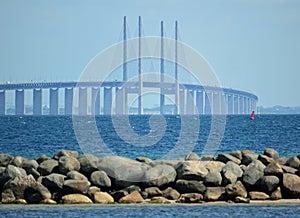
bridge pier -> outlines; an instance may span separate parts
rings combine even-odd
[[[15,90],[15,114],[18,115],[24,115],[24,90]]]
[[[65,115],[72,115],[73,107],[73,88],[65,88],[65,93],[64,91],[65,96],[64,107]]]
[[[220,94],[221,111],[221,114],[228,114],[228,95],[221,93]]]
[[[87,115],[87,88],[79,88],[79,112],[78,110],[79,115]]]
[[[228,95],[227,93],[227,97],[228,101],[227,100],[228,104],[228,114],[234,114],[234,102],[233,97],[234,99],[233,95]]]
[[[6,108],[5,105],[6,107],[5,102],[5,90],[1,90],[0,93],[0,115],[5,115],[5,110]]]
[[[194,100],[194,90],[187,90],[187,97],[186,110],[186,114],[192,115],[193,114],[194,114],[195,103]]]
[[[197,91],[196,94],[196,99],[197,113],[200,115],[204,114],[203,113],[203,104],[204,106],[203,101],[203,91]]]
[[[50,109],[49,114],[52,115],[58,115],[58,94],[59,88],[53,89],[55,88],[50,88]]]
[[[243,96],[239,96],[239,114],[244,114],[244,100]]]
[[[176,107],[177,105],[177,113],[174,114],[179,114],[183,115],[186,114],[186,110],[185,112],[186,106],[185,108],[186,102],[186,97],[185,90],[184,88],[180,90],[179,93],[179,99],[177,99],[177,102]],[[175,98],[176,98],[177,98],[176,95],[175,93]],[[176,99],[175,100],[175,104],[176,102],[176,100]]]
[[[109,88],[105,87],[104,90],[104,115],[111,115],[112,113],[111,108],[112,110],[112,89],[110,86]]]
[[[92,88],[92,92],[91,105],[91,114],[94,115],[99,115],[100,113],[100,88]]]
[[[33,92],[33,115],[42,115],[42,89],[34,89]]]
[[[116,92],[115,105],[115,112],[117,115],[121,115],[124,114],[125,109],[124,108],[124,104],[125,92],[124,88],[118,87],[116,87],[116,91],[115,94]]]
[[[214,115],[219,114],[220,114],[221,111],[220,106],[221,108],[220,101],[220,93],[213,93],[213,113]]]
[[[207,114],[211,114],[212,112],[213,104],[212,93],[210,92],[205,92],[205,98],[204,113]]]

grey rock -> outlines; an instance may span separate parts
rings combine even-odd
[[[95,186],[90,186],[88,189],[87,194],[93,201],[94,199],[93,200],[94,197],[94,193],[102,191],[101,190],[99,187]]]
[[[236,203],[250,203],[250,200],[246,198],[238,196],[234,199],[235,204]]]
[[[30,168],[26,170],[27,175],[32,175],[36,180],[40,177],[40,173],[35,169],[34,168]]]
[[[79,171],[80,169],[80,165],[79,161],[75,158],[71,156],[61,156],[58,161],[59,171],[64,174],[66,174],[71,171]]]
[[[11,155],[7,154],[0,154],[0,167],[5,167],[10,164],[13,160],[13,157]]]
[[[157,187],[148,187],[150,188],[146,188],[145,191],[147,194],[148,198],[151,198],[157,196],[162,196],[162,191]]]
[[[271,194],[279,185],[280,181],[278,177],[274,176],[264,176],[260,179],[259,184],[260,182],[260,188],[263,192]]]
[[[171,166],[176,169],[177,165],[184,160],[156,160],[149,163],[149,165],[153,167],[159,165],[167,165]]]
[[[78,152],[73,150],[61,150],[57,152],[53,157],[53,159],[58,160],[63,156],[72,157],[76,159],[78,158]]]
[[[271,197],[270,195],[271,200],[278,200],[282,199],[282,198],[281,188],[280,187],[276,187],[278,188],[272,192]]]
[[[141,191],[140,187],[139,187],[135,185],[131,185],[131,186],[125,188],[117,191],[112,192],[111,194],[115,200],[115,201],[119,201],[122,197],[128,196],[126,195],[130,194],[134,192],[138,192],[141,193]]]
[[[33,168],[33,169],[37,170],[39,166],[38,162],[35,160],[24,160],[22,166],[22,168],[26,170],[27,172],[27,169]]]
[[[206,191],[204,195],[204,199],[207,201],[213,201],[224,200],[226,198],[226,194],[225,189],[224,187],[207,187]]]
[[[99,159],[97,157],[90,154],[82,154],[78,159],[81,168],[80,169],[83,173],[90,174],[94,171],[98,170]]]
[[[237,197],[241,197],[246,198],[247,196],[247,191],[243,184],[241,184],[243,183],[239,181],[234,184],[230,184],[225,187],[225,191],[228,198],[229,199],[233,200]]]
[[[281,166],[284,173],[286,173],[295,174],[298,170],[292,167],[287,166],[283,165],[284,166]]]
[[[1,194],[1,200],[2,198],[1,202],[4,203],[13,203],[16,199],[12,190],[10,189],[5,189]]]
[[[258,157],[258,160],[262,162],[265,166],[269,165],[271,163],[275,162],[274,159],[269,157],[265,155],[260,154]]]
[[[27,159],[21,156],[16,156],[15,158],[14,156],[12,163],[11,161],[11,165],[13,165],[17,167],[22,167],[23,162],[26,160],[27,160]]]
[[[247,168],[243,174],[242,180],[247,189],[247,191],[249,187],[249,190],[253,190],[257,188],[259,186],[258,181],[263,177],[264,173],[265,166],[260,162],[258,161],[254,161],[248,165]]]
[[[203,200],[203,195],[198,193],[184,193],[186,194],[182,194],[178,200],[179,202],[184,203],[198,203]]]
[[[162,191],[163,197],[164,197],[170,200],[178,200],[180,196],[180,194],[177,190],[170,187],[168,187],[168,188]]]
[[[148,164],[152,162],[153,161],[149,158],[145,157],[137,157],[136,160],[137,161],[144,163],[147,163]]]
[[[49,190],[44,186],[40,183],[36,183],[31,186],[25,189],[24,194],[25,200],[29,203],[38,203],[42,201],[42,200],[49,199],[51,198],[51,194]]]
[[[199,193],[203,194],[204,193],[206,189],[205,185],[201,182],[196,180],[177,180],[174,187],[179,193]]]
[[[267,175],[272,175],[276,176],[280,178],[282,178],[282,176],[284,172],[280,164],[278,163],[271,163],[265,168],[264,173],[267,177]]]
[[[63,191],[66,193],[70,193],[68,194],[74,193],[87,194],[89,188],[91,184],[89,181],[85,180],[65,180],[63,186]]]
[[[253,191],[251,192],[249,192],[249,196],[251,200],[266,200],[270,199],[270,196],[267,194],[263,192]]]
[[[216,186],[220,186],[222,183],[222,177],[220,173],[218,172],[212,171],[214,172],[210,172],[205,176],[204,180],[204,184],[205,186],[209,186],[213,187]]]
[[[223,185],[232,184],[236,183],[237,179],[241,178],[243,174],[243,170],[240,167],[240,166],[235,163],[231,161],[230,161],[226,163],[226,164],[223,168],[221,172],[222,177]]]
[[[203,180],[204,178],[208,173],[208,171],[203,162],[197,161],[184,161],[186,162],[182,162],[178,163],[177,170],[176,168],[177,174],[177,178],[179,179],[198,180]]]
[[[48,175],[52,173],[58,172],[58,162],[57,160],[49,159],[44,161],[39,165],[38,170],[42,176]]]
[[[63,189],[64,181],[66,177],[63,175],[55,173],[50,174],[42,178],[42,184],[47,187],[50,191],[61,191]]]
[[[209,172],[221,172],[221,171],[225,165],[223,162],[217,161],[205,161],[207,162],[202,161],[202,163],[201,161],[202,165],[206,167]]]
[[[187,161],[192,160],[190,161],[196,160],[200,160],[200,158],[197,154],[193,152],[189,152],[185,157],[184,160]]]
[[[12,179],[19,176],[25,176],[27,175],[25,170],[21,168],[11,165],[8,165],[5,169],[3,173],[1,174],[0,175],[0,186],[2,187],[5,183],[11,179]],[[3,171],[3,168],[2,169]]]
[[[157,165],[147,170],[144,175],[143,180],[144,185],[147,187],[155,186],[160,187],[175,181],[176,177],[176,172],[174,168],[168,165]]]
[[[16,199],[24,199],[24,192],[26,188],[33,186],[36,182],[36,181],[32,175],[28,175],[30,176],[18,176],[12,179],[11,179],[4,185],[3,190],[7,190],[8,189],[12,190],[13,193]]]
[[[285,164],[287,166],[292,167],[296,169],[299,169],[300,164],[300,160],[296,157],[292,156],[293,157],[289,157]]]
[[[220,161],[226,164],[228,161],[231,161],[239,165],[240,163],[241,165],[241,160],[229,154],[219,154],[216,159],[218,161]]]
[[[71,171],[67,173],[67,179],[82,180],[88,180],[86,176],[76,171]]]
[[[288,173],[284,173],[283,176],[282,189],[282,194],[284,198],[300,198],[300,177],[296,175]]]
[[[242,159],[241,163],[244,165],[248,166],[251,162],[257,160],[258,156],[255,152],[247,150],[244,150],[242,153]]]
[[[264,155],[265,155],[275,160],[276,162],[279,158],[279,154],[275,149],[267,148],[266,150],[265,148]]]
[[[206,155],[202,157],[201,157],[200,161],[214,161],[214,157],[210,155]]]
[[[111,187],[111,181],[110,179],[104,171],[95,171],[91,174],[90,179],[90,180],[93,186],[94,185],[99,187],[106,188]]]
[[[241,151],[237,150],[235,150],[233,151],[229,154],[239,159],[240,160],[242,160],[242,155]]]
[[[38,163],[39,164],[40,164],[45,161],[51,159],[44,154],[39,157],[35,159]]]

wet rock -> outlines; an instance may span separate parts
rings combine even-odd
[[[66,177],[63,175],[55,173],[50,174],[42,178],[42,184],[47,187],[50,191],[61,191],[63,189],[64,181]]]
[[[203,182],[195,180],[177,180],[175,184],[175,188],[178,192],[183,193],[199,193],[203,194],[205,192],[206,188]]]
[[[170,200],[178,200],[179,196],[180,198],[180,193],[176,190],[170,187],[168,187],[168,188],[162,191],[162,193],[163,197],[164,197]]]
[[[94,196],[93,198],[95,203],[103,204],[107,204],[114,203],[114,198],[109,194],[105,192],[96,192],[95,191]]]
[[[206,191],[204,195],[204,199],[207,201],[214,201],[223,200],[225,199],[226,191],[225,193],[225,188],[223,187],[207,187]]]
[[[176,172],[174,168],[168,165],[156,165],[145,172],[145,174],[143,178],[144,185],[147,187],[155,186],[160,187],[175,181],[176,177]]]
[[[5,167],[10,164],[13,160],[13,157],[11,155],[7,154],[0,154],[0,167]]]
[[[162,191],[157,187],[148,187],[150,188],[146,188],[145,191],[147,194],[148,198],[151,198],[157,196],[162,196]]]
[[[76,159],[78,158],[78,152],[73,150],[61,150],[57,152],[53,157],[53,159],[58,160],[63,156],[72,157]]]
[[[75,193],[86,194],[88,191],[89,186],[90,188],[90,182],[86,180],[65,180],[63,186],[63,191],[66,193]]]
[[[197,161],[201,159],[200,158],[197,154],[193,152],[189,152],[185,157],[184,160],[186,161],[190,161],[188,160],[192,161],[197,160]]]
[[[269,200],[270,198],[270,196],[263,192],[253,191],[251,192],[249,192],[249,196],[251,200]]]
[[[155,196],[157,197],[152,197],[150,202],[152,203],[165,204],[169,204],[172,202],[164,197],[160,196]]]
[[[292,156],[293,157],[288,158],[285,164],[287,166],[297,169],[299,169],[300,164],[300,160],[296,157]]]
[[[71,171],[67,173],[67,179],[82,180],[88,180],[86,176],[76,171]]]
[[[241,165],[241,160],[229,154],[219,154],[216,159],[218,161],[220,161],[226,164],[228,161],[231,161],[239,165],[240,163]]]
[[[265,192],[268,193],[272,193],[279,185],[280,181],[278,177],[274,176],[264,176],[260,179],[259,183],[260,185],[260,189]]]
[[[228,198],[229,199],[233,200],[234,199],[237,197],[241,197],[246,198],[248,193],[246,189],[242,183],[242,182],[239,181],[234,184],[230,184],[225,187],[225,191]]]
[[[198,193],[184,193],[186,194],[182,194],[178,200],[179,202],[184,203],[198,203],[203,200],[203,195]]]
[[[253,161],[252,163],[247,166],[247,168],[243,174],[242,180],[247,189],[252,190],[253,190],[259,187],[258,182],[263,176],[265,167],[261,162],[257,161]]]
[[[93,203],[91,199],[90,200],[87,196],[80,194],[71,194],[63,196],[61,200],[62,200],[63,203],[68,204],[91,204]]]
[[[137,156],[136,161],[149,164],[150,163],[153,161],[149,158],[145,157],[138,157]]]
[[[177,178],[179,179],[198,180],[203,180],[206,175],[208,174],[208,171],[204,164],[198,161],[186,161],[184,162],[180,162],[177,167],[176,172],[177,170]]]
[[[78,160],[80,164],[80,171],[81,171],[86,174],[90,174],[94,171],[98,170],[99,159],[97,157],[90,154],[82,154],[78,159]]]
[[[266,150],[265,148],[264,155],[265,155],[275,160],[276,162],[279,158],[279,154],[275,149],[267,148]]]
[[[282,193],[284,198],[300,198],[300,177],[296,175],[288,173],[284,173],[283,175],[283,179],[282,186],[283,186]]]
[[[41,163],[38,168],[38,172],[43,176],[49,175],[49,174],[53,173],[58,172],[58,162],[57,160],[49,159],[50,160],[46,160]]]
[[[27,176],[18,176],[10,180],[6,183],[5,184],[3,188],[4,191],[8,189],[10,189],[13,193],[16,199],[24,199],[24,192],[27,188],[31,187],[36,184],[36,182],[33,176],[31,175]]]
[[[233,151],[229,154],[239,159],[240,160],[242,160],[242,155],[241,151],[237,150],[235,150]]]
[[[49,190],[46,187],[39,183],[36,183],[31,186],[25,189],[24,194],[25,199],[28,203],[33,204],[35,204],[41,202],[42,200],[49,199],[51,198],[51,194]]]
[[[113,178],[117,187],[127,187],[131,185],[136,185],[141,184],[144,180],[144,176],[145,172],[151,168],[149,165],[133,160],[124,157],[114,156],[108,156],[103,158],[102,158],[99,163],[99,170],[101,170],[105,171],[110,178]]]
[[[203,164],[207,169],[210,172],[221,172],[221,171],[225,165],[223,162],[217,161],[206,161],[208,162],[203,162]]]
[[[91,174],[90,179],[90,180],[93,186],[94,185],[100,187],[107,188],[111,187],[111,181],[110,179],[104,171],[95,171]]]
[[[222,183],[222,177],[220,173],[215,171],[211,172],[210,172],[205,176],[204,181],[203,180],[205,186],[212,186],[212,187],[216,186],[220,186]]]
[[[236,183],[237,179],[241,178],[243,174],[243,170],[240,167],[240,166],[235,163],[231,161],[230,161],[226,163],[226,164],[223,168],[221,172],[222,177],[223,185],[232,184]]]
[[[274,159],[269,157],[265,155],[260,154],[258,157],[259,162],[260,161],[266,166],[275,161],[274,160]]]
[[[80,169],[80,165],[79,161],[75,158],[70,156],[61,156],[58,162],[59,170],[62,174],[66,174],[71,171],[79,171]]]
[[[140,203],[144,202],[144,200],[140,193],[136,191],[133,192],[123,197],[119,200],[119,203]]]
[[[277,178],[282,178],[282,176],[284,172],[280,164],[278,163],[273,162],[269,164],[264,170],[264,175],[273,175],[279,177]]]

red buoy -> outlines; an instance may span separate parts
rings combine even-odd
[[[253,110],[250,118],[252,120],[254,120],[254,116],[255,112]]]

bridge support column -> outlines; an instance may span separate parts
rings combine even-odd
[[[87,88],[79,88],[79,115],[87,115]]]
[[[57,87],[56,89],[50,88],[50,113],[48,114],[53,115],[58,115],[58,93],[59,89]]]
[[[212,97],[213,93],[207,92],[205,92],[205,98],[204,113],[206,114],[210,114],[212,113],[213,103],[213,99]]]
[[[203,113],[203,104],[204,106],[203,101],[203,91],[198,91],[196,94],[196,99],[197,111],[199,115],[202,115]]]
[[[239,114],[239,96],[237,95],[235,95],[233,96],[234,100],[234,114]]]
[[[112,89],[111,87],[109,88],[104,88],[104,115],[111,115],[112,101]]]
[[[216,114],[220,114],[220,110],[221,112],[220,108],[221,104],[220,103],[220,93],[213,93],[213,112],[214,116]]]
[[[116,87],[116,90],[115,94],[116,92],[115,105],[115,113],[119,115],[125,114],[124,113],[124,104],[125,92],[124,88],[118,87]]]
[[[185,112],[186,106],[185,108],[186,102],[186,97],[185,90],[184,88],[179,91],[179,98],[180,99],[177,99],[177,104],[179,105],[176,105],[178,109],[177,108],[177,113],[174,114],[179,114],[183,115],[186,114],[186,110]],[[175,94],[175,98],[177,98],[176,96],[176,92]],[[177,93],[177,97],[178,95]],[[176,101],[175,102],[176,104]]]
[[[15,114],[18,115],[24,115],[24,90],[15,90]]]
[[[194,90],[187,90],[187,97],[186,110],[186,114],[192,115],[193,114],[194,114],[195,103],[194,100]]]
[[[227,97],[228,101],[227,100],[228,104],[228,114],[234,114],[234,99],[233,101],[234,98],[232,94],[228,94],[230,95],[227,94]]]
[[[239,96],[239,108],[240,114],[244,114],[244,97],[243,96]]]
[[[72,115],[73,107],[73,88],[65,88],[65,100],[64,105],[65,115]]]
[[[221,93],[220,94],[221,110],[221,114],[228,114],[228,95]]]
[[[92,88],[92,92],[91,107],[91,114],[94,115],[99,115],[100,113],[100,88]]]
[[[0,93],[0,115],[5,115],[5,108],[6,110],[5,105],[6,107],[5,102],[5,90],[1,90]]]
[[[42,89],[34,89],[33,92],[33,115],[42,115]]]

